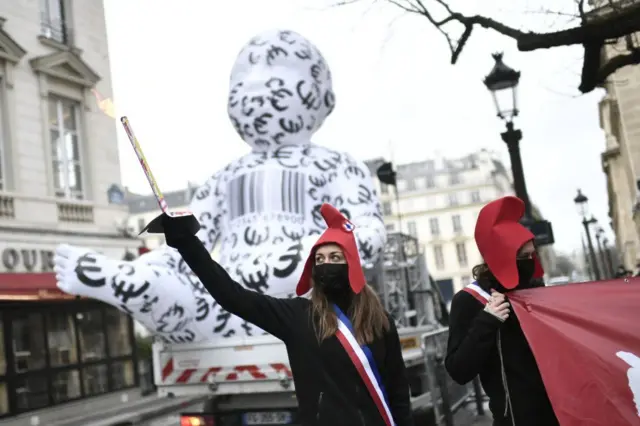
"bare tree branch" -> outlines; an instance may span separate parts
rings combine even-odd
[[[488,29],[515,40],[519,50],[525,52],[562,46],[581,45],[585,47],[585,58],[581,82],[579,88],[581,92],[587,93],[606,80],[608,76],[623,66],[640,63],[638,48],[631,49],[626,53],[614,57],[604,64],[600,64],[601,50],[608,40],[618,39],[640,31],[640,2],[633,0],[609,0],[607,5],[591,11],[585,11],[584,0],[575,0],[581,25],[562,30],[543,33],[519,30],[490,17],[479,15],[468,16],[453,10],[445,0],[385,0],[409,13],[418,14],[424,17],[446,38],[451,54],[451,64],[456,64],[475,27]],[[464,30],[458,39],[454,41],[445,28],[450,23],[462,24]],[[448,16],[442,19],[435,19],[431,5],[427,6],[428,1],[444,10]],[[344,2],[351,3],[359,0],[344,0]]]

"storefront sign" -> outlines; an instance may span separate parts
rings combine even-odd
[[[17,272],[15,273],[30,272],[37,273],[52,272],[54,267],[53,259],[54,255],[54,250],[42,249],[28,249],[8,247],[2,250],[0,258],[2,266],[2,272]]]

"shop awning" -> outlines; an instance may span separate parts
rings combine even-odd
[[[77,297],[67,294],[59,290],[56,285],[55,273],[0,273],[0,301],[25,301],[32,300],[36,301],[43,300],[71,300]]]

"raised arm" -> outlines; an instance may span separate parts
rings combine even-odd
[[[233,280],[224,268],[212,259],[209,252],[197,237],[189,235],[184,229],[180,228],[178,220],[166,218],[164,227],[167,243],[178,250],[182,258],[199,279],[210,294],[226,311],[248,321],[284,341],[289,340],[291,327],[295,322],[297,317],[296,312],[304,309],[302,305],[305,301],[301,299],[280,299],[249,290]]]

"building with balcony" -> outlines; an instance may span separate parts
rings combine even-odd
[[[396,165],[398,194],[397,200],[394,188],[390,188],[376,179],[386,226],[389,231],[398,231],[412,235],[424,246],[430,275],[439,285],[445,299],[450,300],[455,292],[472,281],[471,268],[482,261],[474,240],[474,228],[480,209],[488,202],[513,193],[510,173],[496,154],[486,150],[482,150],[456,159],[439,158],[413,163]],[[366,161],[374,177],[376,172],[383,159]],[[543,264],[552,262],[552,250],[542,249],[541,254]]]
[[[611,226],[616,237],[616,247],[622,265],[628,270],[635,270],[637,264],[640,260],[640,65],[629,65],[619,69],[608,77],[604,85],[605,94],[599,104],[600,125],[604,133],[605,145],[601,158],[603,170],[606,175]],[[631,53],[631,49],[640,49],[640,33],[636,33],[605,44],[601,52],[601,64],[613,58]],[[625,7],[633,7],[638,4],[637,0],[623,2],[607,2],[600,0],[590,0],[590,5],[594,7],[590,14],[590,20],[611,13],[621,13]]]
[[[117,232],[113,221],[126,215],[126,206],[117,203],[120,172],[114,121],[101,112],[96,102],[96,94],[111,96],[110,67],[102,1],[43,0],[36,2],[2,1],[0,8],[0,418],[133,386],[136,382],[132,321],[118,310],[95,301],[71,297],[58,291],[53,270],[53,256],[56,245],[63,243],[91,248],[114,258],[123,258],[127,251],[134,250],[140,243]]]

